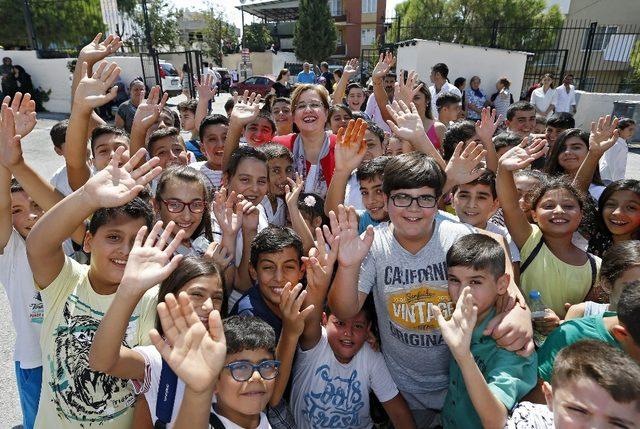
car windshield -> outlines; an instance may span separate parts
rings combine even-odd
[[[160,63],[161,66],[169,76],[177,76],[179,75],[176,69],[171,64],[167,63]]]

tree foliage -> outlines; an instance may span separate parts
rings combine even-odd
[[[182,15],[182,13],[174,7],[166,0],[147,0],[147,8],[151,32],[151,37],[154,48],[159,51],[176,48],[179,44],[181,34],[178,22]],[[132,5],[129,14],[139,29],[143,39],[145,26],[143,11],[141,5]],[[130,0],[122,0],[118,3],[130,4]],[[147,43],[144,43],[145,48]]]
[[[315,0],[300,0],[299,7],[299,18],[295,26],[293,42],[296,56],[302,60],[307,60],[316,64],[329,58],[335,51],[336,46],[337,34],[334,21],[331,15],[328,2]]]
[[[490,5],[484,0],[408,0],[396,6],[396,15],[400,17],[400,40],[418,38],[481,46],[490,46],[511,49],[544,49],[552,47],[556,43],[559,32],[554,29],[562,25],[563,17],[558,7],[554,6],[546,10],[546,0],[493,0]],[[396,20],[388,34],[392,38],[396,37],[398,30]]]
[[[200,49],[205,57],[213,60],[218,66],[222,66],[222,54],[234,53],[238,48],[238,39],[235,27],[227,22],[226,23],[223,13],[212,8],[208,11],[196,12],[205,24],[202,33],[202,43],[191,43],[192,48]],[[182,43],[185,47],[189,46],[188,40]]]
[[[253,23],[244,27],[243,46],[253,52],[262,52],[270,48],[270,44],[274,43],[269,26],[261,23]]]

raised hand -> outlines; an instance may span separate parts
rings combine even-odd
[[[488,107],[482,108],[481,116],[481,120],[475,122],[475,126],[476,132],[482,142],[486,142],[491,141],[494,134],[499,124],[504,120],[501,114],[496,120],[496,110]]]
[[[119,164],[125,153],[125,148],[120,145],[116,150],[108,166],[91,177],[80,190],[86,197],[88,204],[95,209],[106,207],[118,207],[132,200],[143,190],[145,186],[161,173],[162,169],[158,165],[159,159],[155,157],[136,168],[135,167],[143,160],[147,153],[145,149],[141,149],[136,153],[125,163],[121,167]]]
[[[294,286],[289,282],[284,287],[280,299],[279,308],[282,314],[283,326],[283,330],[291,333],[299,337],[302,333],[304,329],[306,319],[314,309],[314,304],[308,306],[301,311],[307,292],[306,290],[301,290],[303,285],[299,283]]]
[[[398,101],[394,100],[393,103],[385,105],[387,110],[393,119],[393,121],[387,120],[387,122],[395,135],[401,139],[407,140],[413,142],[421,138],[426,135],[422,121],[413,102],[408,105],[402,100]]]
[[[347,61],[343,69],[343,75],[346,75],[345,79],[348,81],[352,76],[356,73],[359,66],[359,62],[358,59],[354,58]]]
[[[106,104],[116,97],[118,88],[114,85],[120,73],[120,69],[116,63],[110,63],[107,68],[107,62],[102,62],[90,78],[87,74],[88,64],[84,61],[82,64],[81,79],[76,89],[73,102],[75,108],[79,108],[88,111]]]
[[[525,168],[537,159],[545,155],[548,150],[547,140],[543,139],[535,139],[530,145],[528,141],[528,137],[525,137],[518,146],[513,147],[502,156],[499,161],[499,167],[509,171],[515,171]]]
[[[303,257],[302,260],[306,268],[307,286],[308,293],[314,297],[317,302],[323,302],[326,297],[328,289],[330,285],[335,262],[337,259],[340,237],[335,237],[331,250],[327,253],[322,232],[320,228],[316,228],[317,248],[311,248],[308,257]]]
[[[176,250],[184,239],[184,230],[179,230],[172,239],[171,234],[176,230],[174,221],[169,222],[163,232],[163,222],[158,220],[146,238],[147,226],[141,227],[137,234],[126,264],[121,285],[126,285],[127,289],[133,289],[141,295],[150,288],[160,283],[170,275],[177,267],[183,255],[175,255]]]
[[[446,342],[454,357],[460,357],[470,352],[470,347],[473,330],[476,324],[478,309],[473,303],[473,298],[471,294],[471,289],[467,286],[462,291],[457,302],[454,312],[450,319],[447,321],[442,314],[441,309],[437,306],[433,306],[432,310],[438,321],[441,332]]]
[[[452,156],[445,170],[449,182],[458,185],[471,182],[479,177],[482,173],[483,169],[478,166],[483,160],[486,152],[481,144],[471,142],[464,148],[464,142],[460,142],[456,147]]]
[[[8,169],[16,165],[21,162],[23,158],[21,144],[21,136],[16,134],[15,123],[15,112],[6,104],[2,104],[0,116],[1,117],[0,128],[0,165]]]
[[[242,225],[243,215],[242,205],[238,201],[235,191],[232,191],[227,197],[227,190],[224,186],[216,193],[213,204],[213,213],[220,228],[224,236],[232,237],[234,241],[235,238]]]
[[[367,123],[361,119],[356,120],[358,121],[350,120],[345,131],[342,127],[338,130],[334,152],[335,160],[335,170],[350,174],[354,170],[360,165],[366,153],[366,144],[364,137],[367,127]]]
[[[591,131],[589,139],[589,152],[595,154],[593,155],[601,156],[610,148],[615,144],[619,136],[619,130],[617,129],[618,119],[614,117],[613,121],[610,115],[600,117],[597,123],[593,122],[591,124]]]
[[[424,85],[423,83],[416,85],[417,80],[418,82],[418,75],[416,71],[413,70],[409,72],[406,82],[405,81],[403,72],[399,73],[397,78],[398,80],[396,83],[394,90],[394,100],[401,101],[408,105],[412,102],[415,95],[421,90]]]
[[[213,80],[213,76],[209,74],[205,75],[200,75],[200,79],[194,79],[194,83],[196,90],[199,99],[206,100],[210,100],[214,98],[216,94],[216,88],[212,84]]]
[[[346,208],[342,205],[338,205],[338,214],[332,211],[328,214],[332,225],[333,238],[334,242],[333,247],[335,247],[335,231],[339,230],[339,237],[338,254],[337,259],[340,266],[345,267],[350,267],[359,266],[368,253],[373,242],[374,234],[373,227],[369,226],[362,236],[358,233],[358,217],[353,207]]]
[[[285,201],[290,212],[293,209],[297,210],[297,206],[300,194],[304,188],[304,182],[301,175],[296,172],[296,179],[295,181],[290,178],[287,178],[289,184],[285,186]]]
[[[79,63],[86,62],[91,66],[117,51],[121,47],[123,43],[118,36],[110,35],[103,41],[101,43],[102,33],[98,33],[92,42],[82,48],[79,54]]]
[[[150,91],[148,97],[139,104],[134,115],[133,126],[138,125],[145,129],[149,129],[158,119],[165,105],[168,98],[168,93],[164,93],[161,98],[160,93],[160,86],[154,86]]]
[[[230,264],[233,260],[234,256],[233,252],[228,251],[228,249],[221,244],[222,243],[212,242],[208,247],[204,255],[205,258],[209,258],[213,262],[219,266],[223,272]]]
[[[163,358],[182,381],[193,391],[197,393],[212,391],[216,381],[224,365],[226,354],[226,342],[222,322],[218,310],[213,310],[209,315],[208,330],[200,320],[193,308],[186,292],[181,292],[177,301],[173,294],[167,294],[163,303],[158,304],[157,311],[167,341],[161,337],[157,330],[153,329],[149,333],[151,340]]]
[[[19,135],[22,138],[26,137],[33,129],[37,123],[36,114],[36,106],[35,101],[31,99],[31,95],[27,93],[23,95],[21,92],[16,92],[11,102],[10,106],[13,111],[15,126],[15,134]]]
[[[243,97],[239,97],[231,113],[230,122],[232,122],[243,126],[253,121],[258,117],[260,110],[260,105],[261,95],[252,92],[249,96],[249,91],[244,91]]]
[[[395,59],[393,55],[389,50],[385,53],[381,53],[378,62],[375,67],[372,74],[373,79],[383,79],[388,73],[391,68],[395,63]]]
[[[257,231],[258,226],[259,222],[259,210],[256,205],[249,201],[245,199],[242,195],[238,195],[239,200],[239,204],[242,212],[242,229],[245,231]]]

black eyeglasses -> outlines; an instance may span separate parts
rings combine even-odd
[[[204,200],[198,199],[194,200],[189,203],[186,203],[177,199],[167,199],[169,200],[159,199],[166,207],[169,212],[174,213],[179,213],[183,211],[187,206],[190,212],[196,214],[201,213],[206,209],[206,204]]]
[[[436,206],[437,200],[436,196],[430,195],[421,195],[417,197],[413,197],[407,194],[400,193],[390,196],[390,198],[395,206],[402,208],[410,207],[413,203],[415,200],[420,208],[432,208]]]
[[[251,378],[255,371],[257,371],[263,379],[268,380],[274,379],[278,375],[280,363],[278,360],[266,360],[254,366],[251,362],[245,361],[238,361],[232,362],[223,367],[229,369],[232,376],[236,381],[241,382],[247,381]]]

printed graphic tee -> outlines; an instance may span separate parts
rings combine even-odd
[[[454,242],[461,237],[474,232],[473,228],[438,213],[435,217],[433,235],[427,244],[414,255],[402,247],[394,238],[392,224],[383,224],[376,228],[373,244],[361,267],[358,286],[360,292],[373,293],[381,339],[382,350],[388,369],[411,409],[438,408],[442,407],[448,383],[450,352],[438,328],[437,320],[431,310],[436,304],[447,318],[452,314],[454,306],[447,289],[446,253]]]
[[[135,399],[130,381],[92,371],[89,366],[89,352],[96,331],[116,294],[99,295],[91,287],[88,276],[89,267],[66,257],[64,265],[59,275],[41,294],[45,312],[42,328],[41,342],[43,365],[43,384],[35,428],[89,428],[112,429],[130,427]],[[136,307],[129,321],[123,345],[132,348],[140,342],[138,323],[139,312]]]
[[[302,429],[327,428],[372,428],[369,406],[369,391],[373,390],[378,398],[383,403],[392,399],[399,393],[381,354],[375,351],[366,343],[348,364],[338,362],[328,342],[326,329],[322,328],[322,336],[317,345],[311,349],[305,351],[298,349],[293,373],[292,392],[292,405],[297,428]]]

